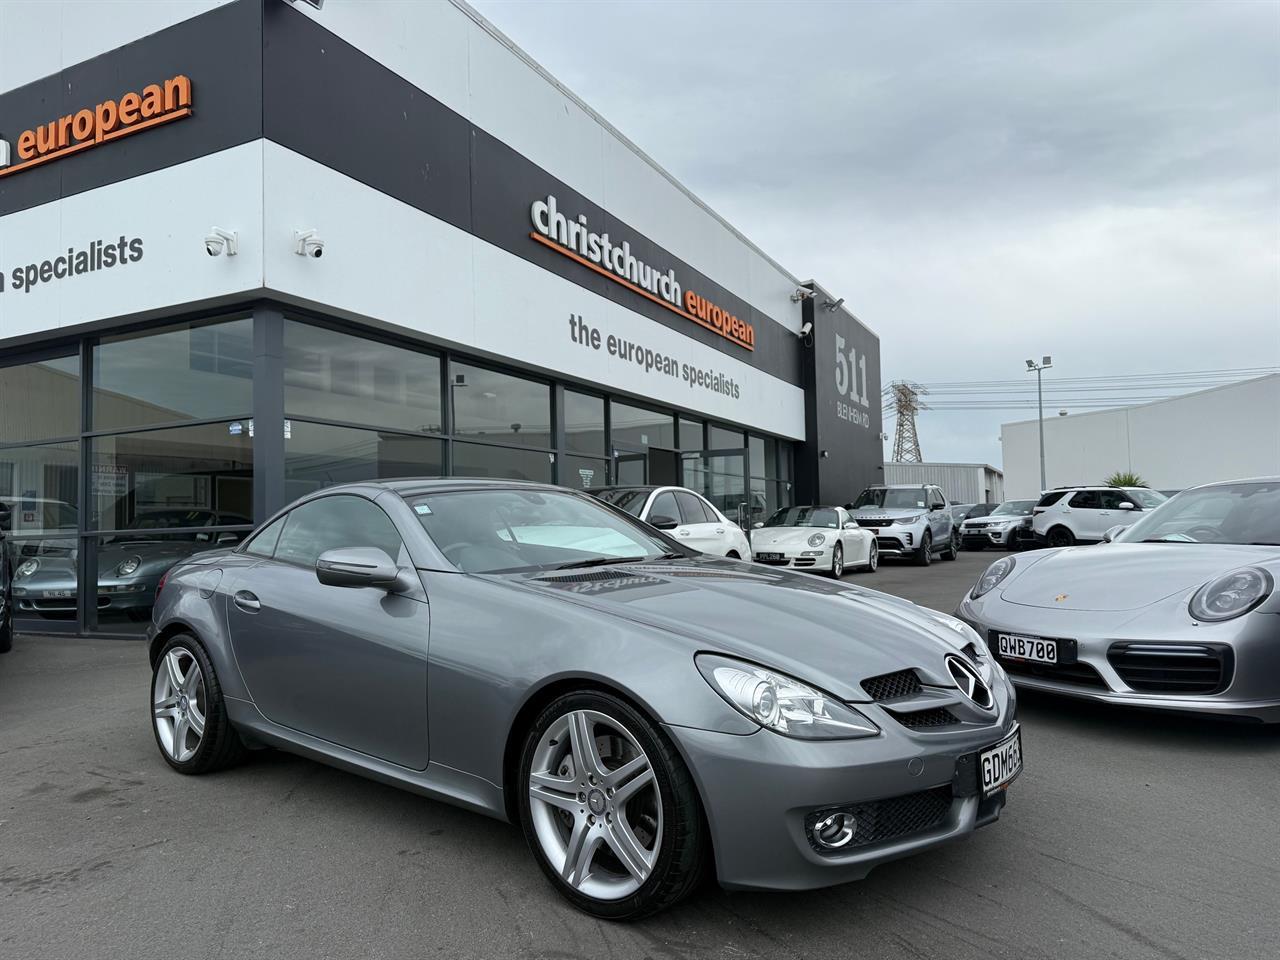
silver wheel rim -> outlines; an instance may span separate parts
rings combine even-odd
[[[878,563],[878,544],[874,540],[870,546],[869,557],[869,562],[868,566],[870,571],[873,572],[877,569]]]
[[[621,723],[598,711],[580,710],[562,715],[545,731],[535,751],[528,782],[533,828],[544,855],[565,883],[582,894],[600,900],[618,900],[635,894],[651,874],[661,844],[663,824],[661,799],[653,767],[635,737]]]
[[[201,670],[191,651],[181,646],[169,650],[158,665],[153,683],[153,721],[162,747],[168,756],[177,762],[184,762],[191,759],[199,748],[204,733],[208,707],[206,689]]]
[[[833,555],[833,572],[837,578],[841,576],[843,572],[843,555],[841,546],[837,545]]]

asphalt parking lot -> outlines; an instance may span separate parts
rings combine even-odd
[[[141,643],[26,636],[0,662],[0,957],[236,957],[825,958],[1256,958],[1275,956],[1280,937],[1280,734],[1255,728],[1137,715],[1024,695],[1021,705],[1027,766],[1000,821],[962,843],[880,868],[860,883],[804,894],[729,894],[710,886],[673,911],[631,926],[602,923],[572,910],[545,884],[515,828],[273,751],[222,775],[188,779],[170,772],[155,749],[146,708],[148,671]],[[897,564],[849,578],[948,610],[994,553],[970,554],[924,570]]]

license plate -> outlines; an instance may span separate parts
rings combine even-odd
[[[763,560],[780,560],[784,559],[783,554],[774,552],[756,552],[754,555],[756,559]]]
[[[1007,634],[998,634],[998,652],[1001,656],[1047,664],[1055,665],[1059,663],[1058,642],[1055,640]]]
[[[1022,765],[1020,727],[1011,736],[994,747],[979,754],[979,763],[982,791],[984,795],[989,795],[1006,787],[1021,771]]]

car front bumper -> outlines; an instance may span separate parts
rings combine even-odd
[[[958,732],[912,735],[887,723],[881,735],[863,740],[810,742],[790,739],[765,730],[744,736],[680,727],[666,727],[679,746],[700,788],[713,838],[719,883],[728,889],[805,890],[861,879],[877,865],[965,837],[998,818],[1007,796],[1003,789],[984,797],[978,787],[975,754],[1004,740],[1017,726],[1010,707],[993,725]],[[807,817],[821,810],[866,804],[867,808],[929,810],[927,818],[915,813],[915,823],[923,826],[835,852],[819,852],[809,839]]]
[[[954,612],[983,638],[1015,686],[1101,703],[1188,714],[1208,715],[1265,723],[1280,723],[1280,646],[1274,639],[1280,632],[1280,614],[1252,614],[1223,624],[1190,626],[1176,621],[1154,625],[1139,621],[1117,625],[1115,614],[1062,611],[1003,602],[996,591],[976,601],[966,596]],[[1000,657],[996,650],[1000,632],[1065,641],[1074,651],[1074,659],[1054,667]],[[1194,692],[1180,692],[1173,688],[1200,665],[1205,677],[1216,666],[1221,681]],[[1145,663],[1169,663],[1172,683],[1157,680]]]
[[[757,551],[754,547],[752,554],[754,562],[773,567],[789,567],[802,570],[807,569],[830,570],[833,562],[832,546],[828,544],[819,549],[810,547],[779,549],[781,548],[763,547]],[[781,559],[761,559],[761,553],[781,555]]]
[[[988,546],[1007,547],[1017,542],[1022,536],[1024,531],[1027,538],[1032,534],[1028,528],[1020,527],[1014,527],[996,528],[987,527],[983,528],[961,528],[962,545],[967,546],[983,545]]]
[[[15,585],[12,589],[13,604],[16,612],[24,614],[74,614],[77,609],[78,590],[75,584],[58,582],[27,585]],[[140,581],[104,581],[98,584],[98,609],[120,611],[149,609],[153,604],[155,597],[154,584]]]

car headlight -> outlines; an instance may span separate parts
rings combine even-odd
[[[821,533],[815,533],[808,538],[808,545],[812,547],[817,547],[822,546],[825,542],[825,535]]]
[[[125,560],[117,566],[116,572],[117,576],[126,577],[131,575],[137,570],[140,565],[140,558],[135,556]]]
[[[1245,567],[1222,576],[1202,586],[1193,596],[1189,604],[1189,612],[1196,620],[1210,622],[1225,621],[1242,615],[1253,609],[1269,596],[1273,588],[1272,576],[1265,570],[1254,567]]]
[[[903,525],[910,525],[919,521],[922,515],[914,515],[914,516],[899,518],[894,520],[893,523]]]
[[[1005,579],[1014,568],[1015,560],[1011,557],[1004,557],[990,565],[971,590],[971,598],[977,599],[989,592]]]
[[[704,678],[729,704],[749,719],[774,732],[797,739],[814,740],[852,739],[876,736],[880,731],[869,719],[841,702],[794,679],[752,664],[716,655],[699,655],[695,661]]]
[[[14,573],[15,579],[28,577],[34,574],[40,568],[40,562],[36,559],[28,559],[19,565]]]

